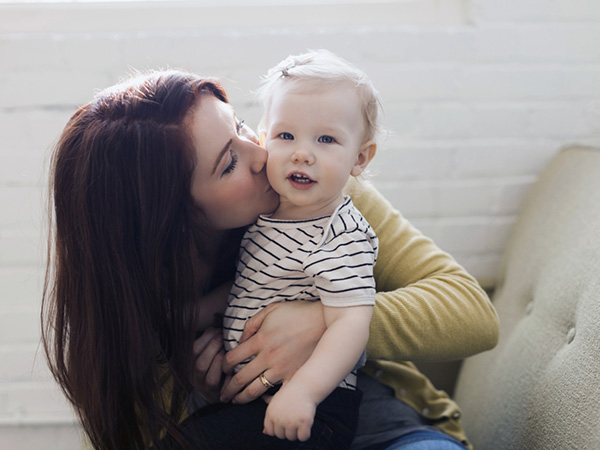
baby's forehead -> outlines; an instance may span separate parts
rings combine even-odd
[[[342,86],[335,86],[331,88],[307,91],[295,90],[280,91],[275,96],[263,123],[265,127],[271,130],[288,127],[297,131],[301,129],[316,133],[335,134],[347,129],[360,130],[366,130],[368,123],[358,93],[350,87]]]
[[[342,103],[348,108],[359,110],[364,110],[364,103],[359,90],[356,86],[349,82],[344,80],[338,83],[324,82],[317,82],[310,80],[302,80],[295,83],[291,83],[274,93],[269,104],[268,109],[275,104],[282,104],[293,99],[301,98],[313,105],[314,107],[319,108],[323,105]]]
[[[319,94],[325,94],[331,91],[332,88],[339,89],[347,89],[351,91],[358,91],[358,87],[349,80],[339,79],[304,78],[296,79],[282,80],[281,89],[283,92],[296,93]]]
[[[341,108],[359,111],[363,110],[363,102],[359,91],[349,83],[331,84],[326,86],[302,83],[302,85],[293,85],[287,86],[274,94],[269,105],[269,109],[280,111],[282,106],[289,108],[297,108],[301,109],[306,108],[319,110],[324,109],[328,110],[337,105],[337,109]]]
[[[298,79],[291,77],[279,80],[277,87],[273,86],[270,97],[264,106],[263,116],[259,128],[263,129],[270,128],[277,122],[281,120],[281,106],[286,104],[290,101],[295,102],[294,98],[300,97],[304,99],[304,105],[310,104],[312,109],[323,110],[331,110],[328,106],[340,103],[344,105],[344,111],[338,111],[334,114],[344,116],[358,114],[361,118],[353,117],[354,124],[362,119],[365,129],[369,127],[365,112],[365,102],[358,87],[352,81],[344,79],[340,80],[310,78],[306,77]],[[288,108],[285,113],[292,113]]]

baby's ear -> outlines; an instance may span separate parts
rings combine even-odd
[[[266,130],[260,130],[259,133],[259,142],[261,147],[265,148],[266,144]]]
[[[376,153],[377,146],[374,141],[371,140],[366,142],[362,145],[361,149],[358,155],[354,166],[351,171],[351,176],[357,176],[361,174],[368,165]]]

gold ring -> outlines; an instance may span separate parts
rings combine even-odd
[[[266,370],[259,375],[259,379],[264,386],[268,389],[275,387],[275,385],[268,381],[268,380],[265,375]]]

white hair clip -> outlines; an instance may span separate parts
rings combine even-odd
[[[289,72],[289,71],[297,66],[295,65],[297,64],[293,63],[281,70],[281,75],[282,77],[286,77],[290,75]]]

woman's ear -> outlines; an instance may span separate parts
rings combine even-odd
[[[357,176],[361,174],[368,165],[376,153],[377,146],[374,141],[371,140],[366,142],[362,145],[361,149],[358,155],[354,166],[351,171],[351,176]]]

